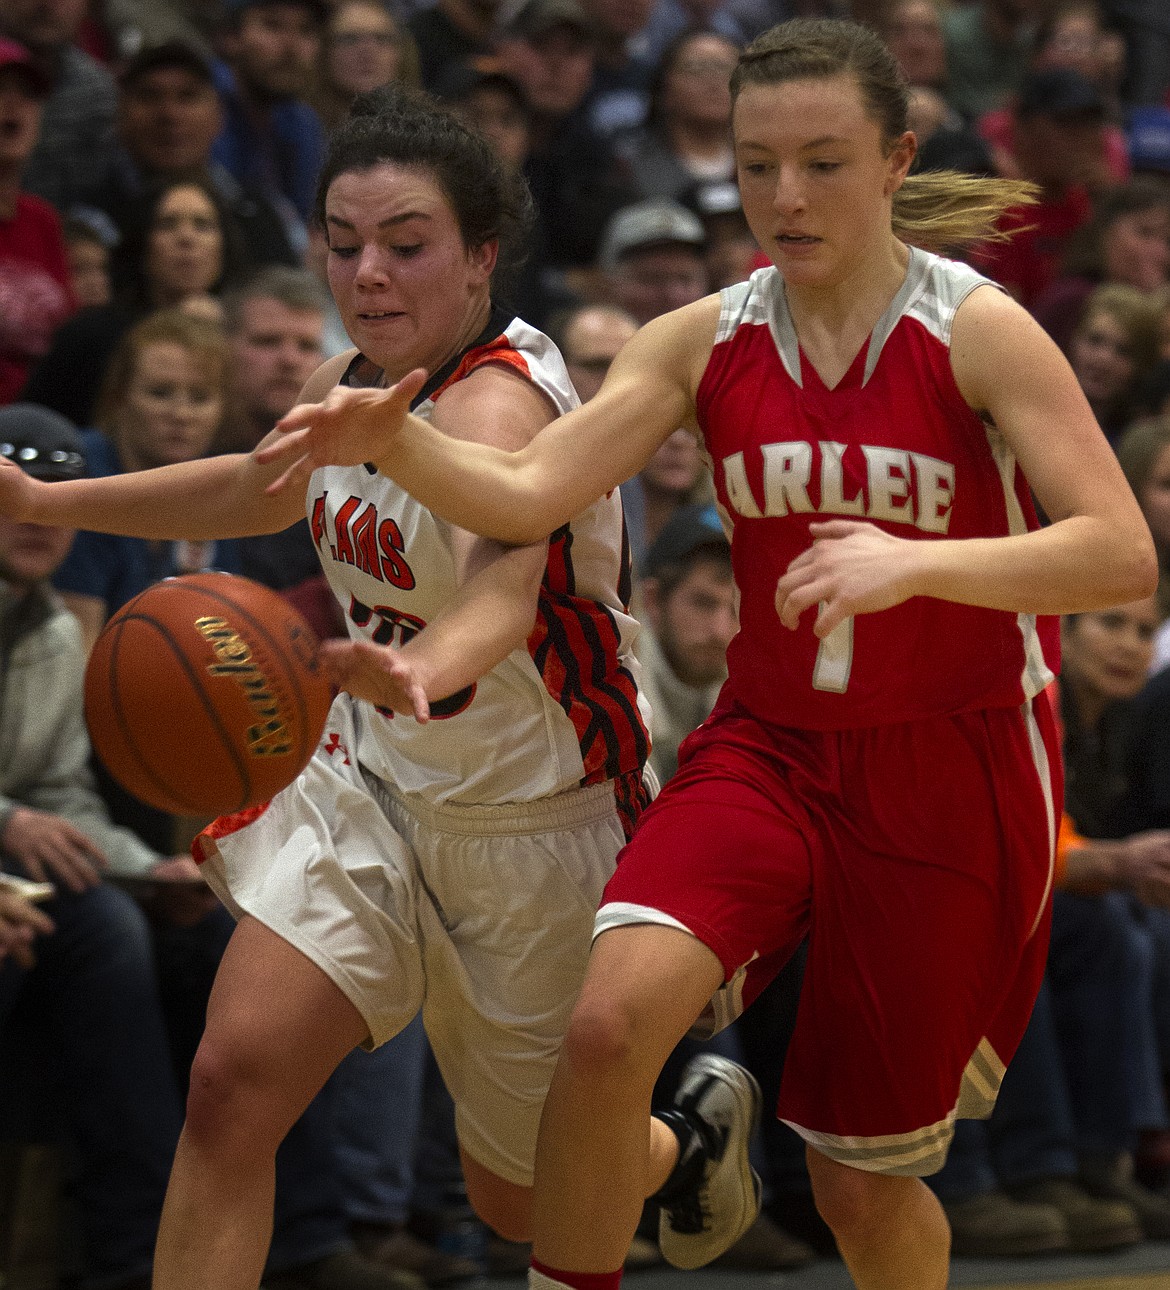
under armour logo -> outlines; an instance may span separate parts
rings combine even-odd
[[[341,743],[339,735],[335,732],[331,732],[324,747],[324,751],[331,756],[335,752],[339,751],[344,755],[343,765],[348,766],[351,764],[347,747]]]

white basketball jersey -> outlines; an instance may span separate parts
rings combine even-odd
[[[437,803],[486,804],[529,801],[641,770],[648,752],[648,711],[639,695],[633,645],[639,625],[628,612],[630,564],[619,495],[616,489],[552,535],[534,629],[527,642],[471,687],[431,704],[432,720],[425,724],[354,699],[358,748],[341,750],[403,791]],[[416,634],[458,593],[449,526],[369,465],[319,468],[311,478],[307,501],[309,525],[325,572],[344,612],[350,636],[399,647]],[[414,404],[415,414],[426,419],[443,389],[485,363],[503,363],[528,377],[563,413],[578,403],[559,351],[545,335],[496,308],[486,329],[471,345],[431,378]],[[381,383],[381,371],[359,354],[340,383],[367,386]]]

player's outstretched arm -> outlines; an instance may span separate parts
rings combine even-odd
[[[289,469],[271,488],[299,490],[315,466],[370,461],[438,515],[463,528],[506,542],[520,544],[536,542],[640,469],[675,428],[694,423],[694,392],[710,351],[718,313],[717,296],[647,323],[618,355],[599,394],[586,405],[555,420],[518,453],[486,445],[457,440],[405,411],[421,383],[422,373],[413,373],[391,391],[338,390],[319,405],[296,407],[276,428],[287,437],[256,452],[260,463],[285,462]]]
[[[951,356],[957,384],[971,407],[989,416],[1007,449],[1013,454],[1051,523],[1035,532],[997,538],[924,541],[894,537],[869,524],[840,520],[811,525],[814,544],[794,560],[777,587],[777,610],[787,626],[794,627],[804,610],[820,605],[815,630],[822,638],[849,615],[880,610],[919,594],[1013,612],[1057,614],[1104,608],[1151,595],[1157,583],[1157,561],[1149,531],[1119,466],[1066,360],[1052,341],[1021,307],[991,288],[979,288],[960,307],[954,323]]]
[[[397,649],[367,641],[327,642],[321,653],[334,681],[352,694],[425,721],[431,702],[463,692],[525,642],[533,627],[539,590],[547,562],[547,541],[511,547],[453,527],[448,534],[458,589],[413,639]],[[435,426],[445,435],[464,446],[485,443],[511,452],[524,448],[555,415],[555,407],[536,386],[507,367],[487,365],[450,387],[439,399],[432,413]]]
[[[157,540],[206,540],[276,532],[290,525],[303,514],[303,493],[272,496],[265,490],[281,469],[262,465],[249,454],[228,454],[121,475],[44,483],[33,479],[16,465],[0,459],[0,514],[13,521],[89,530]],[[318,398],[339,375],[344,355],[323,364],[306,385],[306,396]]]

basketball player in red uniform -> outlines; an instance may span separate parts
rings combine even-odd
[[[747,49],[733,78],[735,150],[746,216],[773,265],[719,294],[651,322],[627,345],[595,399],[551,424],[515,455],[446,439],[404,414],[418,377],[389,392],[340,391],[285,418],[286,438],[261,457],[286,456],[296,480],[318,464],[369,461],[450,521],[507,542],[532,541],[635,472],[679,423],[696,427],[712,460],[741,597],[741,630],[729,651],[729,679],[714,715],[683,746],[680,771],[643,819],[604,895],[589,969],[545,1108],[537,1157],[533,1287],[611,1290],[645,1190],[682,1183],[692,1151],[684,1138],[678,1163],[668,1125],[646,1120],[651,1090],[665,1056],[703,1014],[713,1026],[734,1017],[808,935],[809,965],[777,1112],[804,1137],[815,1195],[858,1287],[939,1290],[947,1284],[949,1229],[922,1177],[943,1163],[956,1115],[987,1115],[1026,1021],[1044,966],[1055,826],[1061,799],[1058,747],[1044,690],[1057,663],[1054,614],[1133,601],[1154,589],[1153,547],[1132,495],[1062,355],[1020,307],[969,268],[922,249],[975,241],[1022,190],[999,180],[908,173],[914,154],[903,83],[887,50],[869,30],[845,21],[782,23]],[[717,1226],[751,1185],[708,1159],[694,1232]],[[1052,523],[1037,526],[1032,490]]]

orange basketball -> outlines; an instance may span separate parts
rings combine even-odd
[[[93,745],[111,774],[131,793],[161,810],[184,815],[222,815],[264,802],[294,779],[307,763],[320,738],[333,692],[318,659],[318,641],[305,620],[278,594],[251,580],[222,573],[200,573],[160,581],[123,606],[108,622],[94,646],[85,677],[85,714]]]

